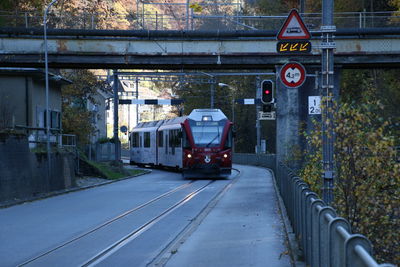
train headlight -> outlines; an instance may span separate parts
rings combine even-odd
[[[226,154],[224,154],[223,157],[226,158],[229,156]]]
[[[190,158],[188,159],[192,158],[192,155],[191,154],[187,154],[187,158]]]

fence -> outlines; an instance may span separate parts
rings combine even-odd
[[[164,14],[157,12],[121,13],[51,13],[48,17],[48,28],[77,29],[142,30],[225,30],[279,30],[288,14],[284,14],[273,16],[250,16],[228,13],[222,13],[214,14],[209,12],[196,14],[192,9],[188,17],[186,14]],[[342,12],[334,14],[334,23],[337,28],[357,28],[400,27],[400,12],[391,12]],[[43,27],[43,14],[38,12],[10,12],[0,11],[0,27],[14,27],[37,28]],[[318,31],[321,25],[322,17],[321,13],[305,13],[301,16],[310,31]]]
[[[331,207],[326,205],[315,193],[311,191],[306,183],[292,173],[291,170],[281,163],[275,166],[275,155],[261,154],[244,154],[236,153],[233,158],[235,163],[262,166],[273,169],[276,177],[276,181],[287,210],[289,219],[303,252],[304,258],[308,266],[316,267],[320,266],[341,267],[345,266],[352,267],[395,267],[391,264],[378,264],[373,257],[372,246],[369,240],[362,235],[352,233],[350,225],[346,219],[337,216],[335,210]]]
[[[335,210],[331,207],[326,205],[315,193],[311,191],[306,183],[296,176],[284,164],[279,164],[277,167],[276,177],[278,186],[295,233],[303,250],[305,260],[308,265],[313,266],[325,266],[340,267],[344,266],[359,267],[395,266],[390,264],[378,264],[373,257],[372,246],[370,242],[365,236],[358,234],[352,234],[349,222],[345,219],[337,216]]]

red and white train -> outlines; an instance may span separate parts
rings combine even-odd
[[[170,167],[182,170],[182,176],[186,178],[215,177],[226,177],[230,175],[232,166],[233,123],[228,120],[221,110],[217,109],[194,109],[189,116],[179,117],[171,119],[156,121],[139,123],[132,131],[130,135],[131,148],[130,153],[130,164],[157,166],[162,167]]]

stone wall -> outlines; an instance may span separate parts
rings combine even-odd
[[[47,170],[48,168],[47,153],[30,153],[27,138],[23,135],[18,135],[0,134],[0,202],[13,201],[27,199],[37,196],[41,194],[68,188],[75,186],[75,171],[73,155],[64,153],[51,153],[51,172],[49,176]]]
[[[260,166],[268,168],[274,171],[275,173],[276,165],[276,155],[274,154],[260,154],[240,153],[234,153],[233,158],[233,163],[238,164],[249,165]]]

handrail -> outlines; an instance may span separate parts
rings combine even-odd
[[[190,16],[184,15],[178,16],[174,15],[162,14],[155,12],[144,12],[140,14],[113,13],[107,14],[108,20],[117,22],[114,26],[107,24],[101,24],[99,19],[104,19],[105,15],[101,12],[95,13],[69,13],[65,12],[59,14],[53,13],[48,15],[54,17],[53,22],[54,25],[49,25],[50,28],[99,29],[120,29],[122,24],[124,28],[131,30],[134,29],[157,30],[187,29],[186,26],[191,25],[190,30],[197,30],[203,23],[207,22],[212,23],[214,28],[219,29],[239,30],[254,29],[262,30],[273,29],[279,29],[288,14],[268,15],[259,15],[223,14],[196,15],[194,12]],[[396,11],[389,11],[367,12],[340,12],[334,13],[335,24],[338,29],[355,28],[394,27],[400,25],[400,12]],[[42,14],[34,11],[22,11],[16,12],[4,11],[0,11],[0,17],[1,27],[21,27],[30,28],[42,26]],[[302,13],[301,16],[310,29],[314,30],[319,28],[321,21],[321,13]]]
[[[279,163],[277,167],[277,184],[279,189],[295,233],[299,240],[304,253],[306,263],[311,266],[330,266],[335,267],[348,266],[355,267],[360,266],[364,267],[393,266],[392,264],[378,264],[372,255],[372,247],[371,243],[365,236],[358,234],[352,234],[350,225],[346,219],[338,217],[333,209],[321,200],[317,198],[315,193],[310,190],[307,184],[302,181],[300,177],[295,176],[283,163]]]
[[[233,158],[234,163],[261,166],[263,166],[274,170],[276,182],[281,196],[284,202],[288,217],[303,253],[307,266],[316,267],[322,266],[339,267],[347,266],[352,267],[395,267],[391,264],[378,264],[373,257],[372,246],[370,241],[363,235],[352,233],[350,223],[345,219],[337,216],[335,210],[319,199],[316,193],[312,192],[307,184],[299,177],[294,174],[292,170],[282,163],[276,164],[275,155],[271,154],[255,154],[235,153]]]

